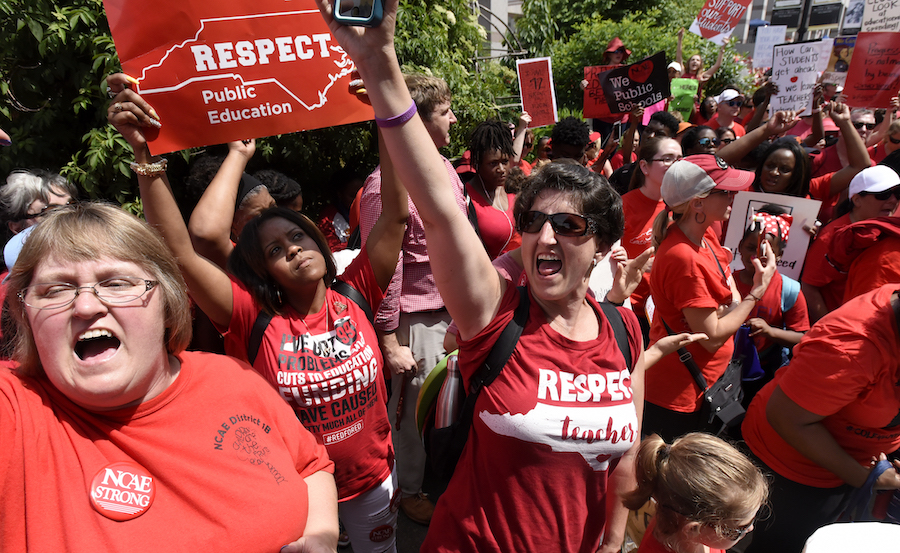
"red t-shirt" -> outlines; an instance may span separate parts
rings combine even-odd
[[[868,248],[854,260],[846,276],[846,283],[843,300],[844,304],[851,299],[889,283],[900,283],[900,238],[894,237],[887,237]]]
[[[828,311],[833,311],[843,303],[844,291],[847,275],[841,272],[830,263],[826,257],[831,248],[832,241],[835,233],[851,223],[850,214],[845,215],[820,228],[815,239],[810,246],[805,259],[801,282],[817,287],[822,295]]]
[[[649,198],[639,189],[635,189],[622,196],[623,210],[625,217],[625,227],[621,243],[628,255],[628,259],[633,259],[652,245],[652,227],[657,215],[665,209],[665,203],[661,200],[656,201]],[[632,305],[635,312],[643,316],[646,299],[650,294],[650,273],[644,273],[640,283],[631,296]]]
[[[650,279],[650,287],[656,309],[650,329],[650,342],[654,343],[668,334],[662,323],[664,319],[674,333],[691,332],[682,312],[686,308],[716,309],[721,305],[730,305],[733,300],[731,288],[730,252],[721,246],[713,233],[708,231],[704,237],[709,247],[702,248],[690,241],[676,224],[672,224],[656,255]],[[689,372],[677,355],[669,355],[662,358],[646,375],[646,400],[660,407],[679,412],[696,412],[701,408],[702,393]],[[732,356],[734,345],[730,338],[713,354],[697,343],[686,346],[709,384],[714,383],[724,372]],[[716,264],[714,253],[722,269]]]
[[[483,190],[473,185],[471,181],[466,184],[466,189],[475,211],[478,223],[478,233],[491,259],[495,258],[502,254],[517,248],[521,245],[521,237],[515,228],[515,218],[513,213],[515,201],[515,194],[507,194],[508,207],[505,212],[494,207],[486,198]]]
[[[329,288],[321,311],[304,318],[287,306],[285,315],[273,317],[264,334],[254,366],[291,406],[302,423],[327,450],[335,465],[335,478],[340,500],[350,499],[381,483],[390,473],[393,462],[390,427],[385,405],[387,400],[382,371],[383,361],[374,329],[361,308],[354,302]],[[382,301],[382,292],[376,281],[367,253],[364,248],[339,278],[362,293],[374,312]],[[232,281],[234,304],[228,334],[234,334],[245,347],[260,309],[250,294],[240,283]]]
[[[639,547],[635,553],[673,553],[673,550],[660,543],[653,534],[653,531],[656,525],[656,519],[654,517],[649,524]],[[709,548],[708,553],[725,553],[725,551],[720,549]]]
[[[844,484],[837,476],[809,460],[781,438],[767,420],[766,405],[776,385],[801,408],[824,417],[822,423],[842,448],[862,465],[868,466],[871,459],[882,452],[891,452],[900,447],[900,389],[896,384],[900,379],[900,344],[896,320],[890,304],[890,297],[900,284],[892,284],[855,298],[836,311],[821,319],[795,348],[792,363],[776,372],[774,380],[765,386],[752,401],[742,426],[743,437],[753,452],[775,472],[795,482],[812,487],[830,488]]]
[[[619,457],[639,440],[639,429],[632,397],[631,379],[610,327],[593,299],[588,300],[602,323],[598,338],[584,342],[572,341],[552,329],[538,303],[532,297],[528,322],[510,359],[497,378],[479,396],[468,441],[448,487],[438,503],[421,552],[470,552],[557,551],[595,553],[606,522],[606,499],[608,475]],[[514,286],[508,286],[496,318],[475,337],[461,344],[460,367],[466,387],[511,318],[520,295]],[[627,329],[633,359],[638,357],[640,330],[634,314],[620,308]]]
[[[6,368],[0,368],[0,523],[0,541],[3,551],[82,551],[103,552],[214,551],[223,549],[252,552],[272,552],[303,535],[308,513],[308,490],[303,478],[323,469],[330,473],[333,466],[325,451],[297,421],[294,414],[249,366],[229,357],[199,352],[180,353],[181,371],[175,381],[158,396],[136,407],[100,413],[89,412],[71,402],[45,378],[19,378]],[[131,520],[116,522],[92,508],[93,478],[117,461],[136,463],[148,472],[152,483],[122,475],[120,482],[135,492],[156,491],[148,510]]]
[[[756,318],[761,318],[774,328],[786,329],[799,332],[805,332],[809,330],[810,326],[806,299],[802,292],[799,292],[795,302],[786,314],[781,311],[783,283],[783,277],[780,273],[776,272],[761,299],[754,307],[747,319]],[[734,279],[738,290],[742,297],[746,297],[750,293],[752,285],[743,283],[740,276],[744,268],[734,273]],[[762,352],[774,345],[772,341],[762,336],[755,336],[753,340],[758,351]]]
[[[621,148],[620,148],[609,159],[612,170],[614,171],[618,169],[624,165],[624,157]],[[632,151],[630,158],[631,163],[637,161],[637,155]]]
[[[737,139],[746,135],[746,131],[744,126],[737,122],[736,118],[730,128],[734,133]],[[721,125],[718,120],[717,116],[714,116],[704,124],[714,130],[719,128]]]

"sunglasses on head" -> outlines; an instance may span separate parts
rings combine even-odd
[[[861,129],[864,127],[869,130],[871,130],[875,128],[876,124],[874,123],[867,123],[860,121],[855,121],[857,122],[853,122],[853,126],[857,129]]]
[[[718,138],[711,138],[706,137],[698,139],[698,144],[703,147],[718,147],[721,142]]]
[[[547,214],[539,211],[529,211],[520,214],[517,219],[517,228],[520,233],[536,233],[540,232],[547,220],[556,234],[561,236],[578,237],[596,233],[596,226],[594,222],[578,214],[564,213]]]
[[[877,201],[885,201],[891,198],[892,196],[900,200],[900,185],[880,192],[874,193],[864,191],[859,193],[860,196],[870,196],[874,197]]]

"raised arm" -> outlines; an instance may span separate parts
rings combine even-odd
[[[249,161],[255,153],[255,139],[245,143],[239,140],[228,144],[229,151],[223,163],[195,206],[189,221],[189,231],[196,251],[224,269],[233,247],[231,240],[231,232],[238,192],[242,175]]]
[[[850,108],[844,103],[834,103],[831,108],[831,118],[839,128],[844,140],[847,152],[848,165],[832,175],[829,197],[833,197],[848,188],[853,177],[861,171],[871,166],[871,162],[864,142],[853,126],[850,115]]]
[[[687,69],[685,66],[683,60],[683,39],[685,30],[682,26],[679,30],[677,34],[676,59],[675,61],[681,66],[685,74]]]
[[[799,120],[796,113],[792,111],[778,111],[763,125],[749,132],[744,136],[721,148],[717,155],[730,164],[736,164],[758,146],[772,136],[776,136],[792,128]]]
[[[429,255],[438,288],[452,317],[456,320],[463,338],[468,339],[486,326],[497,312],[505,286],[483,249],[470,247],[478,242],[478,238],[463,212],[459,210],[452,192],[447,171],[423,123],[416,113],[396,57],[393,38],[398,0],[386,0],[385,15],[380,27],[370,28],[340,26],[332,17],[332,3],[327,0],[317,0],[319,8],[332,33],[357,65],[377,117],[383,119],[393,118],[413,108],[410,119],[398,125],[382,129],[385,143],[393,160],[405,160],[396,166],[397,177],[405,184],[425,226]]]
[[[382,134],[379,130],[379,144],[381,175],[381,193],[382,209],[380,215],[367,238],[365,246],[377,281],[382,290],[386,289],[394,275],[405,232],[407,219],[409,215],[407,194],[396,175],[392,161],[383,140]]]
[[[891,98],[890,105],[886,111],[882,121],[870,134],[866,141],[866,146],[871,147],[886,139],[889,127],[895,119],[895,113],[897,109],[900,109],[900,97],[895,96]]]
[[[758,106],[754,106],[754,112],[753,116],[744,126],[747,132],[757,129],[762,123],[768,110],[771,96],[778,94],[778,87],[773,81],[767,81],[761,86],[765,91],[765,95],[763,100]]]
[[[211,320],[222,327],[227,327],[230,322],[233,305],[233,298],[230,280],[224,271],[194,250],[186,225],[182,217],[166,176],[164,172],[154,176],[137,176],[144,213],[148,222],[159,230],[178,261],[188,285],[191,296]],[[144,138],[143,129],[153,126],[150,113],[156,113],[135,91],[125,88],[116,97],[108,112],[108,121],[118,130],[133,149],[136,164],[147,164],[154,161]],[[124,74],[115,74],[108,77],[107,81],[114,91],[127,82]]]
[[[519,118],[514,137],[513,144],[513,148],[515,155],[511,161],[511,166],[518,166],[521,160],[528,127],[532,119],[528,112],[522,112]]]
[[[722,64],[725,50],[727,46],[727,43],[721,46],[718,53],[716,61],[710,68],[702,73],[699,80],[704,83],[710,80],[720,68]]]

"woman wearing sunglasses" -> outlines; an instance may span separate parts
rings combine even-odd
[[[883,165],[879,165],[864,170],[855,176],[850,183],[849,198],[839,205],[836,212],[837,218],[820,229],[806,256],[802,281],[802,289],[808,298],[810,321],[814,322],[843,304],[847,279],[847,272],[838,270],[829,256],[836,233],[851,224],[879,217],[891,217],[896,211],[900,194],[900,176],[891,168]]]
[[[703,125],[689,128],[682,136],[681,143],[684,156],[703,153],[710,154],[715,154],[721,143],[717,136],[716,131],[707,126]],[[728,131],[733,133],[733,130],[727,129]]]
[[[673,163],[663,178],[661,194],[667,206],[654,222],[653,235],[657,253],[650,279],[650,286],[655,308],[651,323],[650,338],[654,342],[670,334],[681,332],[703,332],[709,339],[686,346],[708,383],[713,383],[725,372],[733,353],[733,336],[763,295],[775,271],[775,257],[771,248],[764,246],[762,260],[754,259],[755,274],[750,292],[742,297],[738,292],[729,268],[731,253],[721,246],[717,237],[710,229],[714,223],[728,219],[734,194],[750,185],[753,174],[730,167],[714,155],[698,154]],[[687,368],[677,356],[667,356],[646,374],[645,433],[657,433],[668,441],[690,431],[717,431],[701,414],[702,394]]]

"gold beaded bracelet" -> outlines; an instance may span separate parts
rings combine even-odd
[[[165,173],[168,159],[162,158],[157,161],[149,163],[142,163],[132,162],[129,167],[138,175],[146,177],[157,177]]]

